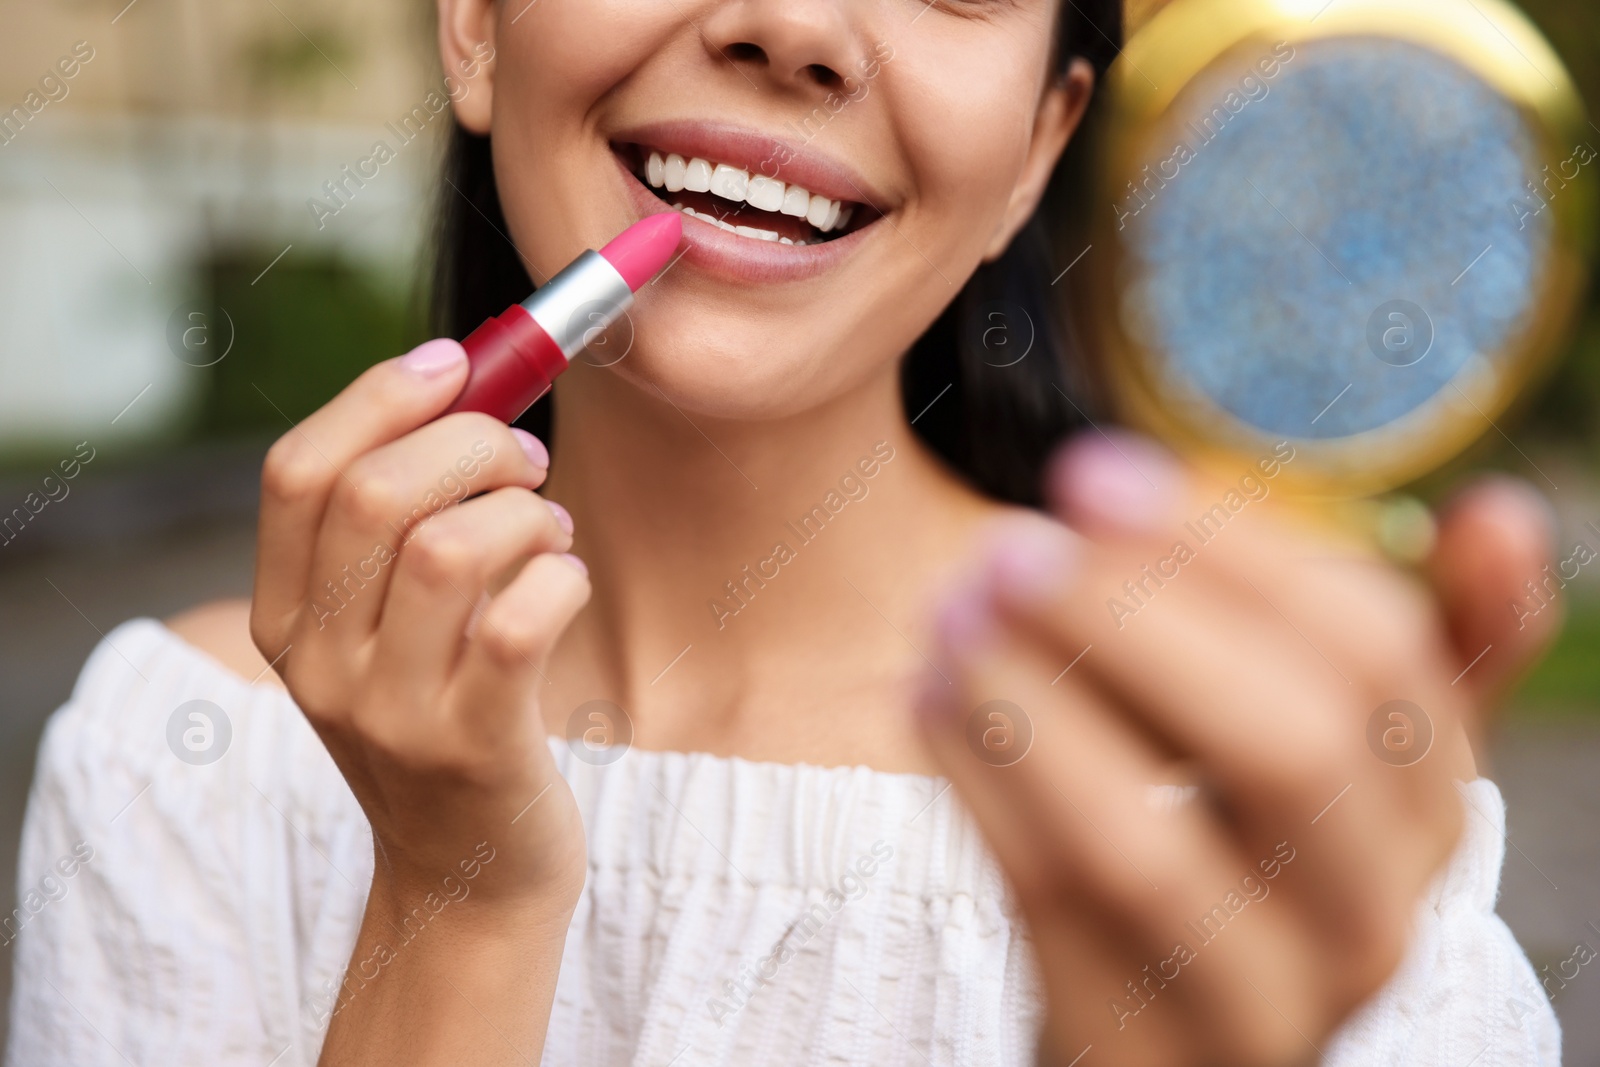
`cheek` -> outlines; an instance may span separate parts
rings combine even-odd
[[[574,18],[566,6],[539,0],[515,26],[503,26],[499,35],[493,99],[492,131],[497,156],[508,149],[517,152],[519,166],[538,165],[544,149],[558,147],[562,139],[571,136],[592,103],[619,76],[610,68],[628,63],[628,50],[601,49],[592,38],[596,27],[587,20]]]
[[[937,234],[937,246],[949,250],[951,268],[962,273],[973,269],[1003,217],[1030,144],[1034,114],[1032,106],[1019,102],[1035,100],[1038,86],[1022,79],[952,79],[940,72],[935,58],[925,70],[908,62],[894,88],[897,133],[912,166],[916,184],[916,210],[923,216],[917,229]]]
[[[496,50],[507,57],[500,66],[513,97],[508,103],[576,100],[589,104],[636,69],[682,22],[675,22],[671,6],[631,2],[592,2],[568,4],[537,0],[524,9],[527,0],[508,0],[503,10],[509,14],[499,33]],[[509,20],[519,11],[526,11],[513,25]]]
[[[622,227],[622,208],[611,186],[616,165],[607,146],[593,133],[596,108],[681,29],[669,6],[632,2],[553,3],[549,0],[509,0],[503,10],[510,13],[498,36],[491,126],[497,186],[511,237],[531,264],[537,281],[545,279],[581,252]],[[513,25],[508,22],[522,9],[527,12]]]

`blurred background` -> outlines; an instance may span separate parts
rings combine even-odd
[[[0,0],[0,519],[0,908],[16,906],[16,864],[17,838],[40,730],[101,634],[132,616],[166,616],[209,598],[249,595],[258,466],[267,445],[367,366],[425,339],[429,223],[446,112],[433,117],[423,102],[444,85],[433,48],[431,4],[374,0]],[[1600,949],[1600,566],[1588,567],[1561,593],[1570,621],[1560,645],[1510,703],[1485,770],[1507,794],[1511,825],[1501,911],[1538,967],[1557,967],[1581,943]],[[1580,542],[1600,552],[1600,289],[1595,289],[1559,369],[1515,420],[1417,491],[1432,498],[1476,470],[1512,470],[1548,491],[1561,517],[1563,558]],[[1526,0],[1525,8],[1563,55],[1594,115],[1600,112],[1600,11],[1591,0]],[[1600,1064],[1600,972],[1586,967],[1554,996],[1567,1033],[1567,1063]],[[395,151],[372,178],[346,177],[382,140]],[[0,1044],[5,1034],[12,948],[0,946]],[[80,474],[47,490],[44,478],[75,457]],[[46,506],[4,526],[31,493]],[[1130,20],[1137,25],[1160,0],[1133,0]]]

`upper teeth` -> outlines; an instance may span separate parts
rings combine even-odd
[[[853,209],[839,201],[814,194],[795,184],[789,184],[725,164],[711,162],[697,157],[686,160],[680,154],[651,152],[646,163],[646,179],[651,186],[672,191],[708,192],[726,200],[746,203],[760,210],[804,218],[819,231],[826,232],[841,228],[849,222]]]

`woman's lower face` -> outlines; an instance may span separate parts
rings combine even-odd
[[[493,43],[485,90],[456,102],[464,126],[493,136],[497,182],[510,233],[537,282],[650,212],[683,210],[688,251],[641,296],[630,357],[617,372],[656,385],[692,410],[735,417],[798,413],[890,369],[972,273],[1003,227],[1032,143],[1055,30],[1056,0],[972,2],[793,0],[558,3],[547,0],[442,0],[445,63],[470,50],[475,31]]]

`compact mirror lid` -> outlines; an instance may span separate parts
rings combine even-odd
[[[1191,454],[1250,458],[1287,439],[1298,449],[1293,480],[1302,491],[1337,496],[1368,494],[1404,483],[1439,465],[1491,427],[1557,349],[1583,287],[1593,234],[1596,139],[1566,72],[1542,38],[1515,9],[1490,0],[1335,0],[1326,5],[1272,0],[1177,0],[1139,30],[1112,71],[1110,133],[1100,160],[1092,242],[1106,251],[1094,265],[1090,304],[1119,414]]]

